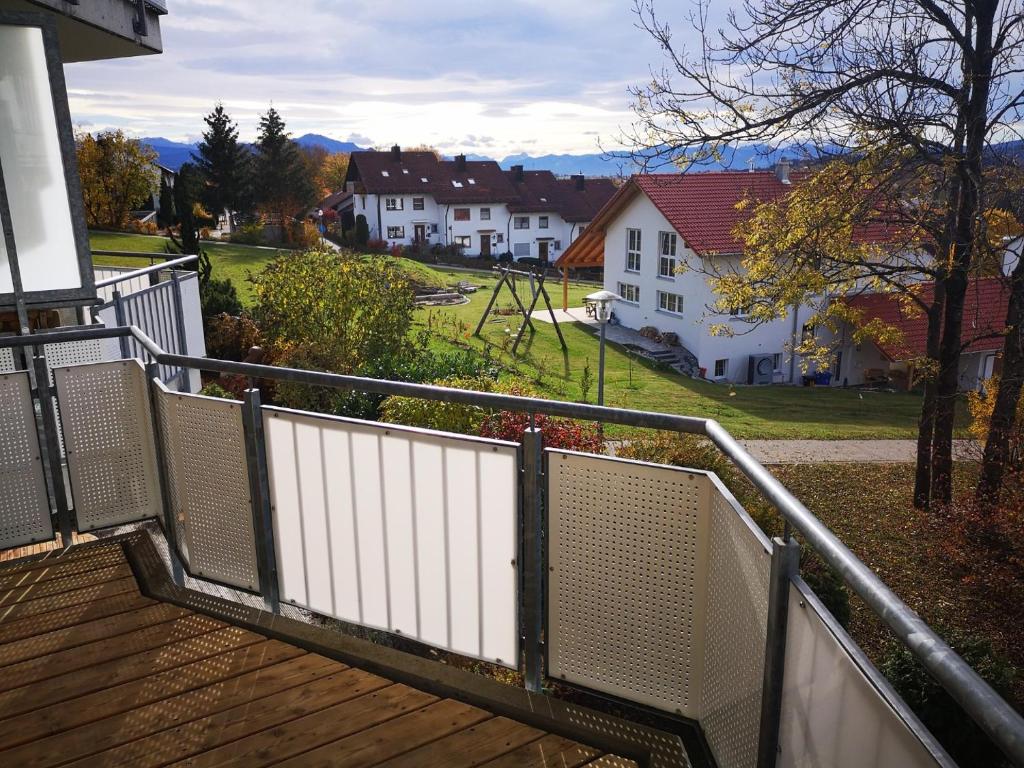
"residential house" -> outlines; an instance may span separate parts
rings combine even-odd
[[[799,344],[810,312],[804,308],[781,320],[755,326],[745,321],[745,309],[737,306],[729,315],[714,312],[716,298],[709,284],[709,275],[738,269],[742,246],[733,233],[747,214],[737,205],[748,198],[764,202],[779,198],[792,189],[788,163],[771,172],[715,172],[672,175],[640,175],[632,177],[598,213],[591,224],[555,264],[562,269],[603,266],[605,288],[623,297],[614,310],[617,320],[628,328],[639,329],[650,326],[677,335],[682,346],[696,357],[700,371],[707,378],[722,382],[749,382],[752,364],[760,367],[759,383],[800,382],[802,374],[798,359],[787,352]],[[735,332],[732,336],[712,333],[713,325],[729,325]]]
[[[386,152],[369,151],[352,153],[345,190],[323,201],[338,212],[346,230],[360,214],[366,218],[371,238],[385,240],[391,245],[458,245],[467,256],[499,256],[510,252],[516,260],[527,257],[551,260],[573,241],[616,190],[611,179],[558,178],[548,171],[524,171],[521,165],[504,172],[495,161],[469,161],[462,154],[451,160],[439,159],[433,152],[405,151],[396,145]]]
[[[900,331],[900,338],[892,341],[859,341],[854,338],[854,329],[848,326],[841,329],[837,347],[836,378],[840,384],[858,385],[875,382],[892,384],[900,388],[908,388],[914,380],[914,361],[926,355],[927,317],[922,311],[909,311],[892,293],[867,293],[842,299],[860,313],[859,324],[876,321]],[[962,390],[980,389],[987,379],[1000,370],[999,353],[1003,347],[1005,322],[1009,299],[1009,287],[1004,279],[996,276],[971,280],[965,297],[963,331],[964,350],[961,356],[959,370],[959,385]],[[921,283],[919,297],[926,305],[934,299],[934,283]]]

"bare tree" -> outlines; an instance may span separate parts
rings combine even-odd
[[[652,73],[651,82],[633,90],[636,123],[626,132],[640,163],[704,163],[747,141],[773,147],[799,144],[816,153],[862,153],[880,144],[906,149],[911,163],[940,167],[946,181],[942,242],[949,243],[948,253],[937,253],[937,288],[943,295],[933,418],[922,420],[922,446],[931,430],[931,500],[947,503],[952,494],[952,443],[965,296],[985,211],[985,159],[995,143],[1012,138],[1024,110],[1021,82],[1024,10],[1018,0],[746,0],[738,10],[730,11],[721,30],[712,27],[712,0],[693,0],[686,23],[697,31],[696,42],[678,41],[669,23],[655,12],[653,0],[634,0],[638,23],[664,48],[666,64]]]

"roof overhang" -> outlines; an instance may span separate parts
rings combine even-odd
[[[140,4],[132,0],[92,0],[84,3],[72,4],[63,0],[0,0],[0,11],[39,13],[55,19],[62,63],[122,58],[163,52],[159,17],[168,13],[163,0],[147,0],[141,6],[144,15],[139,15]]]

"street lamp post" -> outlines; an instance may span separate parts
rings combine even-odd
[[[597,319],[600,326],[599,359],[598,390],[598,406],[604,406],[604,380],[606,327],[611,317],[613,303],[622,298],[611,291],[603,290],[587,296],[585,300],[595,305]]]

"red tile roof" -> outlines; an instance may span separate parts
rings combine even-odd
[[[439,162],[434,153],[426,151],[402,151],[397,159],[391,152],[361,151],[351,153],[349,168],[346,181],[355,181],[359,190],[369,194],[413,194],[420,193],[431,194],[438,181],[438,172]]]
[[[461,167],[458,161],[439,161],[438,166],[438,183],[434,185],[432,193],[436,201],[441,204],[497,203],[510,202],[518,199],[517,191],[496,161],[464,161]]]
[[[684,240],[685,244],[699,254],[720,253],[740,253],[744,245],[733,236],[734,229],[751,215],[750,208],[737,209],[738,204],[748,199],[761,203],[773,201],[786,195],[793,189],[792,184],[783,184],[773,171],[757,172],[726,171],[701,173],[646,175],[635,176],[633,180],[639,188],[655,205]],[[794,173],[793,182],[799,182],[802,177]]]
[[[965,352],[997,351],[1003,347],[1003,337],[999,335],[1004,328],[1009,298],[1009,291],[1005,281],[997,277],[971,280],[966,294],[963,321],[963,339],[967,344]],[[894,294],[869,293],[843,299],[850,307],[860,311],[863,324],[876,319],[901,331],[903,337],[897,342],[877,344],[881,352],[891,361],[901,361],[926,355],[927,317],[922,311],[912,314],[905,312]],[[934,300],[934,283],[922,283],[920,297],[928,305]]]
[[[806,172],[792,173],[790,184],[781,182],[774,171],[721,171],[698,173],[635,175],[610,198],[594,218],[588,231],[565,251],[555,266],[603,266],[603,231],[636,195],[642,193],[649,198],[680,236],[686,245],[700,255],[741,253],[744,244],[735,238],[734,232],[751,214],[751,207],[737,208],[739,203],[748,200],[758,203],[771,202],[784,196],[808,176]],[[860,229],[856,236],[861,240],[871,242],[887,242],[893,239],[892,231],[882,223]]]

